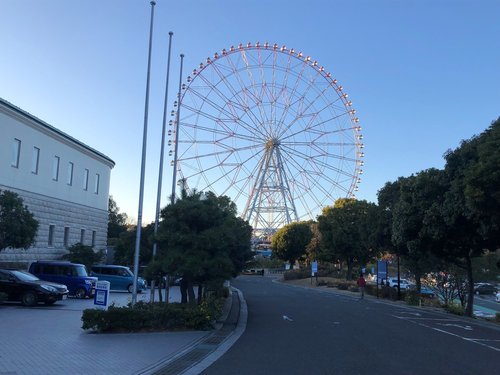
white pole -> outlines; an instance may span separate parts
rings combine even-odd
[[[160,210],[160,207],[162,184],[163,167],[164,153],[165,137],[166,123],[167,109],[168,97],[169,75],[171,55],[171,48],[173,32],[169,31],[169,40],[168,55],[167,64],[166,81],[164,103],[163,121],[162,128],[161,147],[159,167],[159,172],[157,194],[156,210],[155,219],[154,231],[155,239],[158,230]],[[154,303],[155,285],[155,281],[153,278],[151,286],[150,301]],[[156,255],[157,251],[157,244],[156,239],[153,245],[153,249],[152,258],[154,259]]]
[[[176,116],[175,133],[174,159],[173,163],[174,171],[173,169],[172,187],[171,204],[175,204],[175,190],[176,182],[177,162],[178,142],[179,134],[181,102],[182,75],[184,54],[181,54],[180,57],[181,58],[180,69],[179,83],[177,104],[178,104]]]
[[[156,1],[150,1],[151,7],[150,32],[149,39],[148,67],[147,70],[146,93],[145,100],[144,123],[143,132],[142,157],[141,164],[140,187],[139,197],[138,218],[137,223],[136,238],[134,262],[134,275],[132,299],[131,304],[134,305],[137,300],[137,280],[139,269],[139,260],[141,236],[143,203],[145,167],[146,159],[148,114],[149,100],[150,72],[151,62],[152,39],[153,35],[154,5],[156,5]]]

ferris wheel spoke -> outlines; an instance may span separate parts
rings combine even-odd
[[[303,169],[299,169],[299,174],[305,181],[310,182],[310,176],[317,176],[311,180],[315,182],[315,188],[323,192],[325,197],[331,197],[331,192],[324,188],[320,181],[322,180],[326,180],[332,184],[331,186],[336,187],[347,192],[347,191],[344,187],[340,185],[334,180],[325,175],[323,172],[318,170],[314,171],[306,171]],[[311,191],[311,186],[301,183],[299,179],[294,179],[296,184],[302,187],[303,191]],[[293,158],[287,160],[293,163],[295,163],[297,168],[303,168],[297,164]],[[316,200],[316,196],[312,193],[310,198]]]
[[[292,120],[285,130],[281,135],[282,136],[300,119],[306,118],[310,117],[314,119],[316,117],[322,112],[330,107],[331,103],[329,103],[322,108],[321,110],[309,113],[306,113],[311,107],[324,93],[326,89],[326,87],[322,92],[318,93],[318,94],[315,98],[308,100],[308,103],[305,108],[301,109],[296,115],[293,121]],[[305,103],[305,95],[304,97],[299,98],[301,105]]]
[[[189,128],[205,134],[209,134],[213,136],[218,135],[224,136],[218,140],[224,139],[237,139],[261,144],[265,142],[265,139],[259,138],[260,134],[248,134],[237,133],[232,130],[226,126],[225,121],[221,120],[214,120],[220,125],[221,129],[202,126],[193,123],[185,122],[181,122],[180,130],[181,129],[186,132],[186,128]],[[192,140],[193,143],[198,142],[194,137]]]
[[[296,76],[296,79],[289,96],[287,97],[291,99],[295,97],[300,83],[302,82],[303,77],[307,64],[302,63],[300,64],[301,68],[299,72]],[[284,123],[285,118],[288,116],[288,112],[290,108],[293,108],[293,102],[288,102],[286,107],[282,114],[281,119],[280,117],[279,123]],[[284,71],[285,78],[285,82],[288,82],[288,75],[289,77],[291,71],[290,64],[290,59],[287,64],[287,66]]]
[[[255,88],[257,87],[254,76],[252,72],[252,66],[250,65],[244,50],[240,51],[243,60],[245,64],[245,68],[250,84],[249,86],[252,88],[252,92],[249,93],[254,97],[254,102],[258,109],[260,114],[260,118],[263,123],[268,123],[265,112],[262,107],[262,101]]]
[[[225,78],[220,69],[217,63],[213,63],[213,70],[217,73],[221,81],[231,94],[231,98],[227,97],[216,85],[212,84],[209,80],[204,77],[201,77],[206,84],[211,86],[216,91],[218,95],[223,101],[225,100],[227,105],[232,109],[238,109],[242,113],[246,113],[248,108],[248,104],[242,103],[239,99],[238,93],[231,83]],[[247,130],[251,131],[253,125],[242,122]],[[233,114],[235,120],[241,120],[241,116],[235,111]],[[253,117],[248,117],[254,126],[258,125]],[[231,99],[232,98],[236,98],[236,102]]]
[[[251,131],[252,127],[251,125],[244,122],[241,117],[235,115],[219,105],[215,102],[211,100],[204,101],[212,108],[219,112],[224,114],[227,116],[227,120],[236,122],[249,131]],[[193,107],[188,104],[182,104],[183,108],[187,109],[203,116],[214,121],[221,118],[209,113],[208,113],[206,109],[202,111],[197,109]],[[191,94],[201,99],[203,95],[197,91],[192,91]]]
[[[324,155],[318,155],[316,156],[303,154],[291,148],[285,148],[288,150],[288,154],[292,156],[296,156],[305,160],[313,160],[317,165],[337,173],[342,174],[349,177],[353,177],[353,175],[347,172],[346,172],[339,168],[337,168],[332,165],[328,163],[323,162],[322,160],[318,160],[318,158],[324,158]],[[350,161],[354,162],[356,160],[347,158],[337,155],[333,155],[329,154],[328,157],[338,159],[344,161]]]

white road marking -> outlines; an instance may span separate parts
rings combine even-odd
[[[443,326],[456,327],[461,328],[465,330],[471,331],[473,330],[471,326],[465,325],[456,324],[442,323],[436,323],[439,325]]]
[[[288,321],[292,321],[294,320],[285,315],[283,315],[283,320]]]

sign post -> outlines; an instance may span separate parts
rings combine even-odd
[[[109,281],[97,281],[96,285],[96,289],[94,297],[94,304],[96,308],[107,310],[108,308],[109,301],[110,283]]]
[[[318,263],[317,261],[313,261],[311,264],[311,285],[312,283],[312,277],[316,276],[316,281],[317,283],[318,273]]]

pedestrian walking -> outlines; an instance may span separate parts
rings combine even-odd
[[[359,298],[363,299],[364,297],[365,288],[366,284],[366,280],[364,279],[363,274],[360,274],[360,275],[357,281],[357,285],[360,291],[361,295],[361,297]]]

